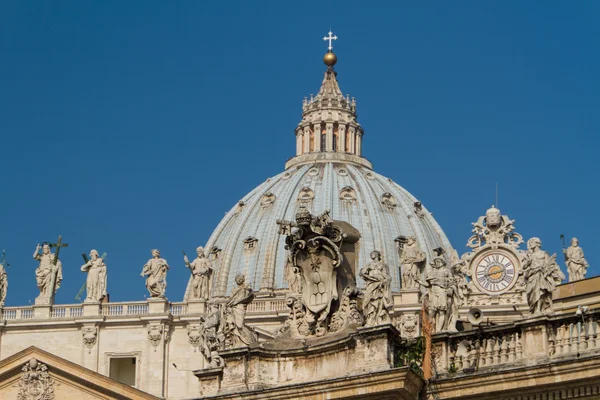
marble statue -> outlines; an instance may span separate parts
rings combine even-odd
[[[8,285],[8,279],[6,271],[3,264],[0,264],[0,307],[3,307],[6,298]]]
[[[562,249],[565,254],[565,259],[569,276],[569,282],[585,279],[586,272],[589,265],[588,264],[584,257],[584,253],[581,247],[579,247],[579,243],[578,239],[574,237],[571,241],[571,246],[567,249]]]
[[[359,272],[360,277],[364,280],[366,285],[363,297],[363,312],[365,319],[365,325],[369,326],[378,325],[391,322],[389,312],[393,305],[390,286],[391,282],[391,278],[387,264],[382,261],[382,257],[379,251],[375,250],[370,253],[371,261],[363,268]]]
[[[402,249],[402,253],[400,258],[402,277],[402,289],[415,289],[419,287],[420,275],[421,271],[426,259],[426,255],[420,248],[418,243],[415,238],[411,236],[404,245]]]
[[[542,243],[539,238],[534,237],[528,240],[527,245],[528,250],[522,253],[522,260],[528,305],[530,310],[530,314],[534,315],[551,312],[552,310],[552,293],[556,286],[562,282],[565,278],[556,262],[556,254],[551,256],[540,248]]]
[[[430,268],[426,269],[424,286],[428,289],[429,305],[429,314],[433,324],[433,328],[434,332],[447,331],[450,318],[447,314],[451,310],[452,304],[452,298],[455,292],[454,287],[454,279],[446,263],[445,259],[441,256],[436,256],[430,266]]]
[[[206,317],[200,317],[201,325],[200,323],[201,341],[201,351],[209,362],[209,368],[219,367],[223,365],[223,359],[218,355],[217,351],[221,343],[219,335],[219,330],[221,322],[221,310],[219,304],[215,302],[210,302],[208,306],[208,313]]]
[[[213,270],[211,263],[205,255],[203,247],[199,246],[196,250],[197,254],[197,258],[190,263],[188,257],[184,254],[184,263],[191,270],[192,276],[191,288],[192,299],[209,299],[209,288]]]
[[[160,257],[160,251],[154,248],[151,252],[153,258],[149,259],[147,263],[143,267],[142,273],[140,274],[142,277],[146,277],[146,286],[152,298],[153,297],[158,297],[165,298],[166,286],[167,288],[166,276],[167,272],[170,268],[166,260]]]
[[[286,259],[286,263],[284,269],[284,275],[287,282],[290,292],[295,293],[301,293],[301,279],[298,268],[295,267],[292,260],[291,253],[288,252]]]
[[[51,300],[53,296],[59,288],[62,281],[62,264],[60,260],[56,258],[56,264],[54,264],[55,259],[55,255],[51,252],[49,244],[39,245],[38,243],[32,257],[40,262],[35,272],[37,285],[40,291],[40,295],[36,299],[36,304],[40,303],[44,303],[48,304]],[[54,281],[54,288],[50,287]],[[40,248],[42,252],[40,255]]]
[[[256,335],[245,323],[246,310],[248,305],[254,298],[253,290],[249,286],[245,284],[245,276],[239,273],[234,280],[238,286],[234,288],[230,297],[225,306],[223,313],[222,329],[225,337],[224,348],[230,348],[243,346],[247,346],[257,341]]]
[[[84,302],[100,302],[105,295],[106,297],[106,290],[107,276],[106,265],[101,257],[99,257],[98,251],[94,249],[90,251],[89,257],[90,257],[88,262],[81,266],[81,271],[87,272],[86,289],[87,294]]]
[[[446,331],[454,332],[457,330],[456,326],[459,319],[459,311],[461,306],[466,302],[469,289],[467,275],[464,269],[465,263],[456,256],[450,258],[452,262],[451,263],[450,270],[452,278],[449,283],[449,287],[447,291],[447,303],[448,307],[445,319],[444,326]]]

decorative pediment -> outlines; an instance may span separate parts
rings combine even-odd
[[[83,400],[106,399],[112,398],[117,399],[125,398],[135,400],[158,400],[159,398],[128,385],[124,384],[33,346],[32,346],[0,361],[0,399],[35,400],[51,400],[74,399]]]

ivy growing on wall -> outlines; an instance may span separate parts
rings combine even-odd
[[[407,366],[414,372],[423,377],[422,363],[423,365],[423,359],[425,352],[425,337],[422,336],[412,340],[403,340],[400,345],[396,348],[395,361],[395,367]]]

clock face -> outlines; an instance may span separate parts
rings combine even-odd
[[[516,281],[518,275],[515,265],[515,257],[505,252],[499,251],[491,251],[484,254],[476,260],[474,277],[477,284],[483,291],[496,294],[510,289]]]

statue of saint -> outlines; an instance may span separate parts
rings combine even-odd
[[[562,282],[565,277],[556,262],[556,255],[551,256],[540,248],[542,243],[539,238],[534,237],[528,240],[527,245],[528,249],[523,255],[523,263],[524,278],[526,282],[526,292],[528,304],[532,315],[550,312],[552,309],[552,293],[556,286]]]
[[[102,258],[100,258],[98,252],[94,249],[90,251],[89,257],[90,257],[88,262],[81,266],[81,271],[88,273],[86,281],[86,289],[87,295],[84,302],[100,302],[105,295],[106,297],[106,280],[107,282],[106,266]]]
[[[402,284],[402,288],[407,289],[415,289],[419,287],[421,268],[426,259],[426,255],[420,248],[414,236],[408,238],[407,242],[403,247],[400,259],[402,276],[403,280]]]
[[[256,334],[245,325],[245,318],[247,306],[254,298],[253,290],[249,286],[245,284],[245,279],[244,275],[240,274],[236,276],[235,281],[238,286],[234,288],[230,297],[225,306],[223,314],[223,332],[225,336],[225,347],[230,348],[235,347],[246,346],[257,341]]]
[[[208,315],[204,318],[200,317],[201,325],[200,327],[202,340],[201,346],[201,351],[209,362],[209,367],[217,367],[222,365],[222,358],[216,352],[220,344],[219,335],[218,336],[221,320],[221,312],[219,304],[215,302],[210,302],[208,306]]]
[[[192,299],[209,299],[209,289],[210,281],[213,271],[211,263],[204,253],[204,249],[201,246],[196,249],[197,254],[197,258],[190,263],[188,257],[184,254],[184,259],[185,265],[192,271],[192,280],[191,284],[192,292]]]
[[[37,285],[40,291],[40,295],[36,299],[36,303],[48,304],[53,296],[59,288],[62,281],[62,263],[58,258],[56,261],[56,265],[54,265],[54,254],[51,252],[49,243],[42,246],[38,243],[32,257],[40,262],[35,272]],[[50,287],[54,281],[54,288]],[[40,249],[43,250],[41,254],[39,253]]]
[[[445,259],[438,255],[433,261],[430,268],[426,270],[424,287],[428,288],[429,306],[429,312],[433,325],[434,332],[438,332],[446,330],[450,319],[447,313],[452,311],[449,307],[452,303],[452,297],[455,293],[454,289],[454,279],[447,266]]]
[[[562,249],[565,255],[568,273],[569,275],[569,282],[585,279],[586,271],[587,273],[588,264],[584,257],[584,253],[581,247],[579,247],[579,242],[577,238],[572,238],[571,242],[571,246],[567,249]]]
[[[153,249],[151,253],[153,257],[144,265],[141,275],[142,277],[146,277],[146,286],[152,297],[158,297],[165,298],[165,294],[167,285],[166,278],[166,274],[170,267],[165,259],[160,258],[160,251],[157,249]]]
[[[388,267],[382,260],[381,253],[375,250],[370,253],[371,261],[365,267],[360,270],[359,274],[366,284],[363,300],[363,311],[365,318],[365,325],[370,326],[382,324],[391,322],[389,311],[393,305],[390,288],[391,278]]]
[[[4,306],[5,299],[6,299],[8,284],[8,279],[6,271],[3,264],[0,263],[0,307]]]
[[[294,266],[294,263],[290,252],[286,258],[286,263],[284,269],[284,276],[288,284],[290,292],[295,293],[301,293],[301,277],[298,268]]]

